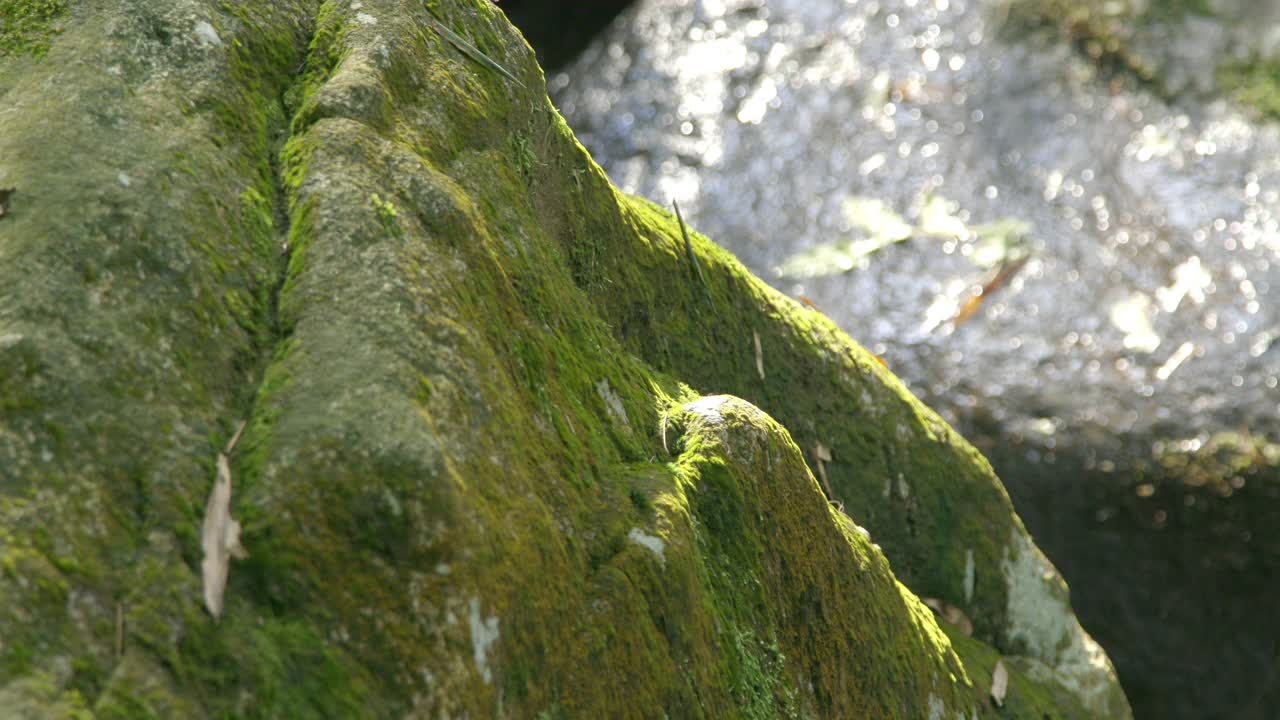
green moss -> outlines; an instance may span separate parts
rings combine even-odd
[[[1015,521],[998,528],[980,519],[992,504],[1008,507],[1008,501],[984,460],[931,412],[919,406],[866,351],[848,342],[827,318],[748,280],[738,263],[695,232],[694,248],[702,254],[712,301],[709,305],[700,284],[689,278],[672,216],[644,201],[622,199],[623,217],[650,245],[639,244],[602,270],[613,279],[596,299],[630,349],[654,365],[708,391],[727,391],[752,401],[781,419],[805,449],[820,442],[833,451],[834,460],[824,467],[838,495],[894,559],[898,573],[918,592],[936,597],[963,598],[963,569],[967,550],[995,565]],[[985,618],[983,632],[996,633],[1001,626],[1006,604],[1000,585],[990,583],[976,599],[975,617]],[[874,424],[819,423],[820,419],[856,410],[876,417]],[[755,366],[753,331],[761,338],[766,376],[762,381]],[[928,443],[929,452],[894,451],[900,442],[913,443],[912,437]],[[964,478],[943,488],[932,484],[931,478],[952,475],[958,467]],[[961,547],[950,540],[956,537],[967,538]],[[753,303],[735,300],[745,294]],[[653,275],[668,279],[653,284]]]
[[[67,13],[67,0],[0,0],[0,58],[13,55],[29,54],[38,59],[44,57],[50,47],[52,38],[61,31],[54,24]]]
[[[370,196],[370,204],[377,216],[379,222],[389,237],[400,237],[400,230],[397,218],[397,211],[393,203],[389,200],[382,200],[376,192]]]
[[[511,145],[513,157],[520,175],[526,185],[532,181],[534,176],[534,168],[537,160],[528,136],[522,133],[514,133],[511,138]]]
[[[296,717],[367,718],[378,717],[378,703],[371,698],[363,670],[353,666],[308,624],[287,620],[271,619],[259,625],[247,627],[232,619],[231,625],[215,629],[202,622],[184,641],[183,654],[188,681],[204,689],[204,703],[211,717],[263,718]]]
[[[317,11],[314,20],[314,29],[308,49],[307,59],[301,77],[286,90],[282,97],[285,106],[292,115],[290,131],[296,137],[320,116],[313,101],[315,93],[330,77],[344,56],[347,47],[345,39],[350,27],[351,13],[343,10],[344,3],[334,0],[326,0]]]
[[[89,711],[79,693],[62,689],[56,678],[47,673],[37,672],[7,686],[0,686],[0,707],[4,708],[6,714],[12,717],[21,717],[57,718],[61,720],[92,720],[96,715]]]
[[[1280,120],[1280,60],[1265,61],[1254,57],[1252,60],[1227,62],[1217,68],[1217,80],[1220,88],[1238,103],[1265,120]]]
[[[975,704],[979,709],[981,718],[997,718],[1020,717],[1053,720],[1087,720],[1096,716],[1083,707],[1068,689],[1057,685],[1047,675],[1045,668],[1020,658],[1002,657],[998,652],[949,626],[944,627],[956,652],[962,659],[971,678]],[[990,695],[997,662],[1003,662],[1008,676],[1007,690],[1002,704],[997,704]]]
[[[1150,0],[1145,13],[1148,18],[1176,18],[1191,14],[1206,16],[1212,16],[1214,12],[1211,0]]]
[[[734,667],[731,675],[733,697],[742,717],[752,720],[773,720],[777,718],[796,720],[814,715],[802,712],[798,691],[792,678],[787,676],[785,670],[785,658],[776,641],[766,642],[760,640],[751,631],[742,631],[735,628],[730,631],[734,659]]]
[[[11,546],[0,557],[0,568],[10,584],[24,588],[22,593],[6,592],[0,587],[0,600],[4,605],[0,612],[0,621],[6,628],[6,641],[0,648],[0,677],[22,676],[36,669],[38,660],[49,653],[67,650],[68,639],[63,633],[36,626],[32,622],[32,618],[66,606],[69,588],[66,579],[39,553]]]
[[[537,87],[523,92],[423,29],[424,9],[365,0],[377,27],[356,20],[347,3],[225,3],[216,23],[228,49],[217,76],[131,89],[156,107],[184,107],[170,122],[197,131],[182,144],[144,135],[131,150],[163,178],[165,203],[113,237],[111,264],[54,278],[56,307],[83,307],[83,284],[113,278],[135,314],[105,309],[97,326],[146,329],[97,346],[51,332],[4,350],[0,386],[20,391],[12,417],[65,424],[59,462],[92,469],[80,480],[0,505],[0,531],[24,538],[0,573],[0,629],[14,650],[0,684],[35,675],[64,655],[87,656],[75,686],[93,692],[99,717],[462,717],[926,717],[936,707],[967,713],[974,695],[965,666],[880,553],[824,499],[802,455],[821,440],[835,455],[825,470],[850,509],[872,529],[908,585],[939,597],[961,598],[966,551],[988,572],[1018,524],[986,464],[829,321],[768,289],[704,236],[692,237],[707,282],[695,280],[675,222],[662,208],[617,194]],[[240,418],[249,420],[232,455],[233,505],[249,558],[232,563],[223,616],[216,622],[202,609],[197,532],[219,452]],[[487,2],[433,2],[442,19],[523,78],[536,78],[531,50]],[[79,393],[34,392],[51,372],[94,366],[115,351],[130,359],[110,385],[111,409],[82,382]],[[985,639],[999,644],[1005,632],[1003,584],[984,580],[967,609]],[[680,405],[720,391],[748,397],[792,430],[742,400],[715,401],[724,422]],[[85,429],[71,410],[82,397],[114,425]],[[39,449],[0,437],[0,450],[24,462]],[[752,332],[761,336],[768,376],[757,375]],[[22,321],[39,328],[36,304],[22,295]],[[115,608],[123,608],[123,649],[115,648]],[[149,284],[118,284],[140,266]],[[115,176],[95,154],[87,172]],[[627,701],[620,704],[615,678],[628,678]],[[43,255],[15,245],[23,263]],[[162,358],[137,349],[170,345]]]

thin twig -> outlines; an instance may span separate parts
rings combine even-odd
[[[684,222],[677,202],[674,199],[672,202],[679,225],[685,246],[686,251],[696,276],[702,285],[710,300],[709,287],[692,247],[691,241]]]
[[[429,26],[471,59],[506,77],[522,88],[526,87],[515,76],[501,65],[467,41],[458,34],[433,17],[429,17],[425,19]]]
[[[999,289],[1021,270],[1028,260],[1026,256],[1003,264],[993,278],[983,285],[978,294],[970,298],[958,312],[953,322],[958,327],[968,321],[977,311],[985,299]]]
[[[239,423],[236,430],[226,447],[223,454],[228,455],[229,456],[236,445],[246,425],[246,421],[241,420]]]
[[[115,648],[115,653],[117,660],[121,659],[123,655],[124,631],[124,619],[122,603],[117,602],[116,607],[116,625]]]

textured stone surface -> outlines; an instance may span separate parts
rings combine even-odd
[[[986,692],[996,658],[1013,665],[1006,713],[1027,718],[1127,717],[1127,706],[1103,655],[1088,669],[1063,647],[1091,647],[1065,602],[1065,586],[1033,546],[986,461],[827,319],[769,289],[703,236],[693,234],[698,275],[672,216],[614,190],[550,105],[530,50],[490,2],[153,2],[70,3],[44,54],[18,53],[0,60],[0,183],[19,189],[0,225],[0,705],[39,716],[150,717],[995,717]],[[248,558],[232,561],[219,621],[202,609],[200,525],[218,460],[241,420],[248,424],[230,454],[231,506]],[[916,595],[945,598],[972,618],[974,637],[948,637]],[[523,88],[474,60],[429,27],[430,13],[519,78]],[[830,448],[824,471],[850,515],[828,505],[797,444]],[[880,551],[849,518],[871,529]]]

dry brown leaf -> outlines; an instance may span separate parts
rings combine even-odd
[[[937,598],[923,598],[922,602],[932,610],[938,618],[956,627],[966,636],[972,636],[973,630],[973,624],[964,612],[958,607]]]
[[[753,338],[755,354],[756,369],[761,380],[765,380],[765,373],[763,364],[762,347],[758,333],[753,329]]]
[[[981,305],[986,296],[982,294],[978,294],[971,297],[964,304],[957,313],[954,324],[958,326],[968,321],[974,314]]]
[[[1003,707],[1008,685],[1008,673],[1004,665],[1002,660],[998,660],[993,671],[991,693],[992,699],[998,707]]]
[[[832,456],[829,449],[819,441],[814,444],[813,452],[817,473],[823,489],[828,501],[837,502],[828,480],[825,470],[825,463],[832,461]]]
[[[223,599],[229,567],[229,558],[244,559],[247,555],[239,540],[240,525],[230,514],[229,510],[232,490],[230,466],[227,455],[220,453],[217,458],[217,479],[208,501],[201,534],[203,551],[202,572],[206,607],[215,619],[219,618],[223,609]]]

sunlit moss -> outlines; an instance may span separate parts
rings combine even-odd
[[[67,11],[66,0],[0,0],[0,58],[10,55],[28,54],[41,59],[48,51],[52,37],[59,33],[56,23]]]
[[[58,458],[76,464],[64,486],[0,506],[5,553],[0,582],[0,630],[8,640],[0,685],[19,682],[75,652],[103,660],[81,664],[74,691],[94,698],[101,717],[442,716],[585,717],[926,717],[936,706],[969,717],[983,693],[910,591],[964,598],[966,557],[990,574],[967,604],[983,646],[1007,645],[1012,630],[998,562],[1020,524],[986,462],[830,320],[770,289],[699,233],[690,241],[706,276],[697,280],[675,221],[662,207],[617,193],[537,87],[522,89],[460,55],[397,2],[366,0],[359,10],[335,1],[228,5],[218,19],[229,57],[199,87],[215,95],[177,122],[218,136],[215,150],[190,137],[176,150],[140,129],[131,153],[160,167],[167,202],[178,189],[198,194],[179,229],[152,226],[161,210],[131,198],[121,206],[147,208],[120,246],[138,253],[199,232],[191,274],[177,274],[142,256],[147,284],[121,286],[142,319],[107,307],[98,326],[161,328],[174,316],[184,328],[144,344],[179,343],[161,367],[123,361],[113,385],[64,398],[26,380],[60,368],[118,362],[77,347],[61,355],[5,350],[0,385],[20,395],[3,407],[73,423],[86,407],[112,419],[124,399],[146,397],[130,425],[60,430],[69,443],[109,438],[108,447],[75,445]],[[248,419],[232,458],[236,513],[250,557],[232,566],[224,615],[217,624],[201,609],[196,529],[216,458],[239,419]],[[538,77],[531,52],[488,2],[432,2],[441,20],[527,79]],[[819,440],[834,456],[826,471],[849,512],[874,529],[882,553],[827,502],[804,461]],[[721,426],[683,406],[724,391],[751,400],[723,400]],[[56,214],[18,214],[25,237],[57,236]],[[203,283],[172,313],[153,294],[190,280]],[[82,308],[83,271],[51,281]],[[29,434],[51,444],[59,433],[32,422]],[[765,353],[763,378],[751,349],[754,330]],[[624,704],[614,678],[629,680]]]
[[[1218,68],[1217,79],[1221,88],[1241,105],[1248,108],[1262,118],[1272,120],[1280,120],[1280,60],[1265,61],[1257,58],[1247,61],[1228,62]]]

